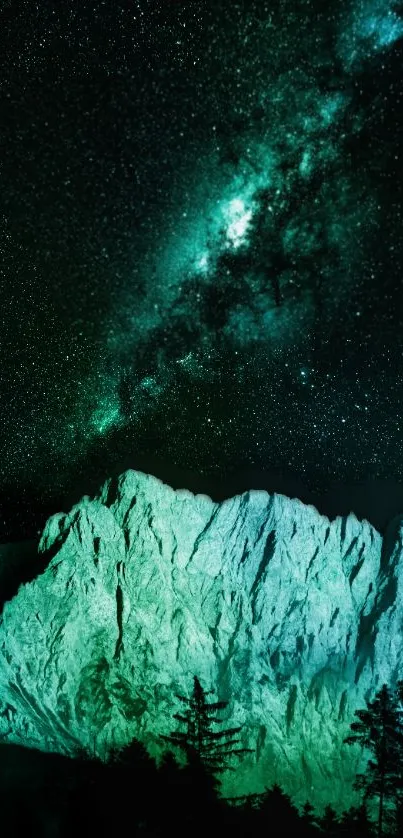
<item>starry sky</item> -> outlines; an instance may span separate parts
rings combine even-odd
[[[10,0],[2,3],[0,203],[0,539],[32,538],[51,513],[97,487],[107,476],[130,467],[152,472],[174,485],[207,492],[217,499],[247,488],[266,488],[302,497],[330,514],[351,509],[380,525],[403,505],[403,241],[402,230],[403,120],[403,4],[392,0],[273,0],[80,0],[61,2]]]

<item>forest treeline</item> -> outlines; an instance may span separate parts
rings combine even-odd
[[[393,691],[384,685],[365,708],[356,712],[346,743],[362,745],[369,758],[364,772],[357,775],[355,786],[361,797],[361,803],[338,816],[329,804],[322,814],[317,814],[308,800],[300,810],[277,784],[259,793],[225,800],[220,794],[220,777],[224,771],[236,769],[236,764],[248,751],[241,745],[241,727],[223,727],[222,714],[229,702],[209,700],[212,691],[207,692],[195,676],[191,696],[177,695],[178,711],[173,718],[176,726],[170,735],[160,737],[166,750],[158,764],[139,741],[134,740],[126,747],[112,751],[105,762],[83,751],[77,752],[73,758],[52,754],[40,754],[40,771],[34,780],[18,783],[3,774],[0,780],[1,836],[46,836],[50,838],[78,838],[84,836],[125,833],[136,838],[161,838],[171,834],[179,838],[211,832],[233,836],[281,836],[290,834],[304,838],[318,838],[323,835],[333,838],[379,838],[383,836],[403,836],[403,685],[401,681]]]

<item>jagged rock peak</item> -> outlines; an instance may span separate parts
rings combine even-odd
[[[256,752],[246,758],[238,774],[227,778],[228,791],[260,789],[275,779],[298,798],[340,806],[348,803],[359,754],[342,744],[355,708],[383,682],[398,677],[402,654],[396,638],[401,622],[401,536],[398,528],[387,544],[370,524],[351,515],[331,521],[301,501],[253,490],[219,504],[204,495],[174,490],[148,475],[128,470],[116,480],[107,481],[96,498],[84,497],[70,512],[51,516],[45,527],[39,547],[49,561],[46,570],[5,605],[0,626],[0,687],[3,700],[0,730],[9,741],[35,743],[45,748],[70,750],[76,743],[95,747],[101,753],[136,736],[157,751],[159,734],[171,731],[176,692],[188,693],[195,673],[206,687],[216,685],[218,697],[229,701],[230,720],[243,725],[244,744]]]

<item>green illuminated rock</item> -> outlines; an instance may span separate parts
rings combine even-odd
[[[50,560],[46,570],[5,605],[0,626],[0,734],[10,742],[36,744],[45,749],[70,751],[78,742],[102,754],[137,735],[156,754],[159,733],[170,733],[176,693],[188,694],[196,673],[206,688],[216,685],[218,698],[230,701],[228,721],[243,725],[244,745],[255,750],[226,781],[225,791],[232,794],[260,789],[276,779],[302,803],[308,796],[317,806],[331,801],[337,808],[351,800],[351,782],[359,763],[360,751],[342,744],[355,709],[385,681],[393,681],[401,674],[401,536],[398,524],[385,542],[369,523],[358,521],[353,515],[330,522],[314,508],[282,496],[255,490],[220,504],[185,491],[175,491],[152,477],[129,470],[116,481],[108,481],[94,500],[85,497],[67,514],[54,515],[46,524],[39,548]]]

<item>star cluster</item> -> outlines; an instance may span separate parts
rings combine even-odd
[[[3,71],[4,148],[3,161],[1,354],[3,527],[7,533],[14,498],[26,491],[26,507],[50,510],[71,487],[104,479],[112,469],[131,466],[153,469],[157,459],[220,482],[245,469],[294,475],[319,494],[335,481],[347,484],[374,478],[402,479],[402,361],[402,78],[403,8],[390,0],[346,0],[336,5],[319,2],[194,2],[66,3],[62,9],[48,0],[39,6],[22,2],[3,6],[2,30],[7,34]]]

